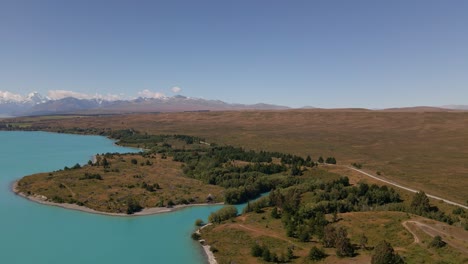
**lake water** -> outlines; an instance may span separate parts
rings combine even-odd
[[[194,230],[194,223],[197,218],[205,220],[211,212],[217,210],[222,206],[207,206],[193,207],[174,212],[150,216],[134,217],[115,217],[91,214],[38,204],[20,197],[11,192],[11,185],[13,181],[29,174],[61,169],[65,166],[72,166],[77,163],[84,164],[96,153],[115,152],[127,152],[136,150],[114,145],[112,141],[103,137],[59,134],[40,132],[0,132],[0,263],[14,264],[95,263],[105,264],[130,263],[206,263],[201,247],[189,237]]]

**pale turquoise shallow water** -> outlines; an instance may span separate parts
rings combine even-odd
[[[135,263],[206,263],[199,245],[190,239],[190,235],[194,230],[194,221],[198,218],[206,219],[210,213],[220,208],[220,206],[212,206],[194,207],[166,214],[138,217],[114,217],[90,214],[61,208],[34,203],[13,194],[10,189],[11,183],[25,175],[40,172],[55,170],[78,163],[85,164],[95,153],[116,152],[127,152],[135,150],[115,146],[112,141],[103,137],[70,135],[39,132],[0,132],[0,263],[37,264],[72,263],[98,263],[102,264]]]

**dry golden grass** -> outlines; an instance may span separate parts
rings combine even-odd
[[[351,110],[293,110],[289,111],[243,111],[192,113],[137,114],[121,116],[81,117],[61,119],[29,118],[24,121],[43,128],[52,127],[54,130],[61,127],[100,128],[111,128],[115,129],[130,128],[154,134],[185,134],[205,137],[208,141],[246,147],[251,149],[287,152],[302,155],[311,155],[315,160],[319,155],[328,156],[335,156],[340,164],[362,163],[364,168],[377,172],[394,181],[436,195],[464,203],[468,200],[468,157],[468,112],[430,112],[414,111],[406,112]],[[8,121],[17,124],[21,119]]]
[[[405,258],[406,263],[436,263],[443,260],[449,263],[467,263],[468,255],[457,249],[447,246],[441,249],[428,248],[431,237],[426,235],[421,231],[416,230],[417,235],[424,239],[421,243],[414,243],[414,237],[401,223],[408,220],[414,220],[429,224],[447,233],[447,238],[451,234],[468,233],[460,228],[446,225],[432,220],[399,212],[354,212],[352,213],[339,214],[339,221],[333,225],[345,227],[353,244],[359,245],[359,240],[363,233],[368,239],[367,250],[358,249],[355,258],[340,258],[336,256],[334,248],[326,248],[325,252],[329,255],[321,263],[369,263],[373,252],[372,248],[384,239],[392,244],[396,251]],[[313,263],[307,257],[310,248],[314,246],[322,247],[315,236],[308,242],[301,242],[294,238],[287,237],[281,220],[271,218],[269,208],[263,213],[251,213],[244,215],[220,225],[215,225],[202,230],[202,237],[207,243],[216,247],[220,251],[214,254],[220,263],[261,263],[265,263],[259,258],[251,257],[250,247],[255,243],[266,245],[274,252],[279,255],[288,247],[293,246],[295,258],[290,263]]]
[[[130,197],[137,200],[144,208],[166,206],[170,199],[178,205],[185,200],[191,203],[206,203],[206,199],[209,194],[214,195],[214,202],[223,202],[223,188],[217,186],[204,184],[200,181],[184,176],[181,170],[181,163],[172,161],[171,158],[163,159],[159,156],[144,158],[138,155],[127,155],[116,155],[112,158],[107,158],[110,163],[110,167],[106,169],[102,166],[86,166],[79,169],[65,170],[49,173],[41,173],[22,178],[18,184],[18,189],[24,193],[43,195],[51,199],[56,196],[68,203],[72,200],[83,203],[86,207],[102,212],[125,213],[127,208],[127,202]],[[85,173],[101,175],[103,179],[82,179]],[[160,188],[153,191],[149,191],[143,187],[143,182],[151,186],[158,184]],[[132,164],[131,159],[136,159],[138,164]],[[151,164],[146,164],[147,160]]]

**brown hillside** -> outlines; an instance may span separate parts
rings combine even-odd
[[[264,111],[238,111],[191,113],[137,114],[133,115],[113,116],[79,117],[62,119],[58,118],[26,118],[6,121],[22,127],[33,125],[45,129],[70,128],[74,127],[87,128],[91,127],[120,129],[129,128],[154,134],[186,134],[205,137],[208,141],[231,144],[248,148],[287,152],[302,155],[311,155],[315,160],[319,155],[328,156],[335,156],[340,164],[362,163],[365,169],[380,171],[381,175],[408,186],[464,203],[468,200],[468,162],[468,112],[400,112],[357,110],[314,110]]]

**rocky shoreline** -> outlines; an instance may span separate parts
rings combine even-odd
[[[216,260],[214,255],[212,251],[211,250],[211,246],[206,244],[204,239],[200,239],[202,240],[198,240],[202,247],[206,256],[207,256],[208,262],[210,264],[217,264],[217,260]],[[212,225],[212,223],[209,223],[199,228],[196,232],[199,235],[201,235],[201,230],[206,227]]]

